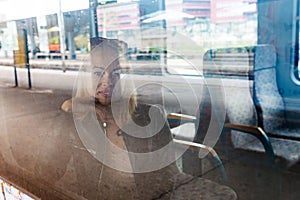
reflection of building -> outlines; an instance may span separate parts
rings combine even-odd
[[[165,10],[172,10],[186,13],[193,16],[197,19],[209,21],[212,23],[221,23],[245,21],[247,19],[247,15],[252,14],[256,12],[256,4],[257,0],[165,0]],[[115,3],[103,5],[99,5],[97,11],[98,25],[98,29],[102,36],[108,34],[114,34],[110,32],[122,30],[132,30],[140,28],[139,16],[143,16],[159,10],[163,10],[163,8],[159,8],[158,4],[162,4],[163,0],[157,1],[161,3],[151,3],[152,1],[141,0],[137,2],[136,1],[127,3]],[[183,18],[177,18],[179,19],[174,19],[167,22],[167,26],[185,26],[188,24],[188,20]]]
[[[166,0],[166,9],[180,11],[192,15],[197,18],[208,19],[213,23],[236,22],[241,21],[245,21],[247,14],[256,12],[256,4],[257,0]],[[168,23],[168,26],[173,26],[184,25],[186,24],[186,20],[181,19]]]
[[[238,22],[247,20],[247,15],[251,13],[255,13],[256,11],[256,4],[257,0],[211,0],[211,23],[215,23]]]
[[[139,21],[139,7],[138,3],[134,2],[130,3],[126,3],[116,4],[116,3],[98,6],[97,11],[98,28],[99,34],[100,32],[102,36],[106,36],[107,32],[109,34],[114,34],[110,32],[112,32],[116,31],[133,30],[138,29],[140,28]]]
[[[47,15],[46,18],[47,22],[47,26],[48,28],[57,27],[58,25],[58,21],[57,14],[50,14],[52,15]],[[56,37],[58,37],[59,34],[58,31],[50,31],[49,33],[49,37],[50,39]]]
[[[167,27],[168,30],[175,31],[186,35],[198,41],[209,41],[202,38],[211,38],[212,41],[217,41],[216,38],[223,38],[220,43],[229,41],[234,42],[244,38],[241,40],[251,41],[255,40],[253,34],[256,33],[256,17],[257,7],[256,9],[257,0],[157,0],[153,1],[145,0],[141,0],[124,3],[114,3],[98,5],[97,12],[98,26],[99,36],[111,38],[125,39],[130,46],[135,46],[131,44],[136,43],[137,39],[134,34],[139,34],[140,40],[152,47],[154,44],[158,44],[157,40],[161,38],[158,34],[145,34],[149,28],[158,28]],[[172,16],[165,14],[170,12]],[[172,13],[177,13],[177,15],[172,15]]]
[[[173,10],[186,13],[191,15],[197,18],[209,18],[210,16],[210,0],[178,0],[170,1],[166,0],[166,9],[169,10]],[[183,19],[177,19],[179,20],[175,20],[169,21],[167,25],[170,26],[180,26],[185,25],[187,24],[187,20]]]
[[[69,50],[73,48],[86,51],[88,47],[88,41],[87,41],[89,29],[88,21],[89,14],[88,16],[89,10],[87,9],[83,10],[73,11],[63,13],[64,17],[64,22],[65,32],[67,33],[66,44],[66,50]],[[46,21],[42,24],[47,31],[49,42],[49,47],[56,48],[49,51],[60,51],[60,40],[58,18],[57,14],[52,14],[45,17]],[[44,18],[44,16],[41,17]],[[74,43],[76,44],[71,44]]]

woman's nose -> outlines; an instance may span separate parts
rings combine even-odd
[[[110,76],[110,73],[106,72],[105,72],[101,78],[100,81],[103,86],[107,86],[112,84]]]

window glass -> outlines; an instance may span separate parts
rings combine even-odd
[[[257,40],[257,12],[256,1],[242,1],[238,0],[224,1],[199,1],[183,0],[149,1],[142,0],[138,1],[132,1],[102,4],[97,7],[97,15],[99,36],[105,37],[122,39],[128,43],[129,51],[128,53],[131,60],[141,60],[151,62],[161,60],[164,56],[165,68],[165,72],[172,74],[187,75],[199,75],[203,74],[203,66],[201,62],[203,55],[207,49],[231,46],[247,46],[256,44]],[[163,33],[159,33],[153,29],[154,27],[171,35],[177,34],[177,39],[164,38]],[[182,42],[178,39],[179,35],[194,43],[193,45]],[[190,61],[196,57],[200,60],[198,61]],[[181,47],[173,47],[180,43]],[[140,43],[136,43],[138,39]]]
[[[214,155],[218,163],[212,163],[209,158],[194,166],[192,161],[198,161],[201,151],[185,153],[185,159],[176,159],[176,170],[228,185],[243,199],[251,198],[256,199],[300,199],[300,193],[289,188],[294,188],[293,177],[299,183],[300,147],[296,131],[280,135],[272,131],[289,130],[295,127],[299,129],[300,109],[300,52],[299,48],[300,34],[300,0],[280,1],[247,0],[40,0],[0,0],[0,97],[3,102],[0,106],[2,120],[0,128],[4,133],[0,134],[0,184],[2,191],[0,199],[17,198],[35,198],[31,193],[38,196],[53,195],[47,198],[53,199],[57,196],[65,195],[71,198],[99,199],[103,195],[122,198],[121,194],[132,200],[123,192],[107,192],[105,181],[109,181],[108,189],[119,189],[118,186],[143,186],[141,192],[153,199],[169,195],[170,188],[159,188],[155,179],[175,181],[174,189],[186,185],[185,178],[170,179],[168,172],[163,176],[148,176],[154,180],[146,182],[142,174],[136,173],[138,179],[130,175],[121,180],[118,173],[99,164],[94,156],[102,155],[102,138],[103,134],[117,140],[116,144],[127,148],[123,142],[130,142],[137,150],[150,147],[159,147],[160,142],[181,140],[197,142],[214,148],[220,157]],[[159,115],[155,120],[162,119],[168,134],[161,134],[169,140],[161,140],[157,134],[156,141],[149,141],[139,146],[135,140],[122,141],[127,136],[115,124],[113,113],[118,113],[121,123],[133,114],[147,130],[152,131],[150,109],[151,105]],[[267,134],[290,139],[271,140],[279,165],[268,164],[265,152],[270,155],[272,147],[265,150],[262,145],[245,133],[237,133],[225,128],[229,123],[246,125],[248,130],[261,133],[263,129]],[[229,182],[222,181],[215,167],[220,165],[222,175],[226,175],[219,160],[226,161]],[[123,108],[112,110],[112,102],[118,104],[123,100],[129,103]],[[133,162],[127,158],[124,162],[128,172]],[[149,165],[148,160],[162,167],[161,163],[146,158],[145,165]],[[152,196],[152,186],[157,188],[158,197]],[[221,197],[224,190],[216,190],[207,185],[211,192],[220,191]],[[179,121],[185,123],[182,130],[177,127]],[[85,132],[94,134],[97,139],[93,139]],[[292,167],[291,171],[285,170],[285,164]],[[31,87],[31,76],[34,90],[23,90]],[[123,165],[113,162],[119,170]],[[81,115],[68,115],[74,111]],[[102,135],[97,132],[98,127],[103,131]],[[84,139],[92,146],[85,146]],[[159,155],[150,157],[164,159]],[[272,93],[264,93],[263,88]],[[133,165],[135,169],[140,169],[138,165]],[[77,126],[81,123],[87,126]],[[125,112],[128,106],[129,113]]]
[[[225,1],[217,0],[206,1],[200,0],[157,0],[153,1],[143,0],[96,1],[88,1],[78,0],[77,5],[70,5],[64,0],[55,2],[43,1],[35,5],[38,9],[31,13],[25,12],[4,13],[2,18],[7,18],[7,22],[1,24],[1,43],[2,49],[1,54],[11,54],[16,47],[16,36],[12,37],[12,33],[20,35],[20,30],[26,27],[28,38],[28,47],[31,58],[59,58],[58,52],[66,55],[64,57],[73,59],[90,51],[89,38],[96,36],[124,40],[128,45],[128,59],[136,61],[141,61],[149,63],[160,63],[163,73],[182,75],[202,75],[207,69],[203,68],[202,57],[208,49],[232,46],[250,46],[257,43],[257,11],[256,0],[229,0]],[[7,1],[6,6],[9,7],[13,5]]]

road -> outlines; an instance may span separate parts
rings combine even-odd
[[[30,70],[32,86],[34,88],[60,89],[63,90],[67,90],[71,91],[73,87],[74,82],[78,73],[78,71],[68,71],[64,72],[61,70],[32,69]],[[14,68],[10,66],[0,66],[0,80],[2,84],[10,86],[14,86],[15,82]],[[28,87],[28,70],[24,68],[17,68],[17,75],[19,86],[24,88]]]
[[[138,73],[134,74],[126,74],[120,79],[125,82],[125,86],[129,80],[134,83],[138,95],[141,100],[148,103],[161,103],[162,95],[166,110],[169,112],[181,112],[186,114],[195,115],[196,109],[203,98],[203,89],[206,85],[210,90],[211,95],[213,95],[215,99],[222,101],[225,95],[224,88],[237,87],[244,87],[243,89],[248,89],[249,85],[246,81],[235,79],[205,78],[202,76],[183,76],[168,74],[140,74]],[[78,71],[69,71],[63,72],[62,70],[48,69],[39,69],[35,68],[30,70],[32,85],[33,89],[55,89],[64,90],[71,95],[78,73]],[[13,67],[5,66],[0,66],[0,81],[3,85],[10,86],[14,86],[14,71]],[[28,73],[27,69],[21,68],[17,68],[17,74],[19,87],[28,88]]]

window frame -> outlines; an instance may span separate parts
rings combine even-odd
[[[300,29],[299,30],[300,24],[300,7],[299,9],[300,4],[300,0],[294,0],[293,3],[293,19],[292,30],[293,28],[292,42],[293,46],[291,54],[291,65],[292,67],[291,72],[291,76],[293,80],[296,84],[300,85],[300,63],[299,57],[300,53],[299,49],[299,45]]]

